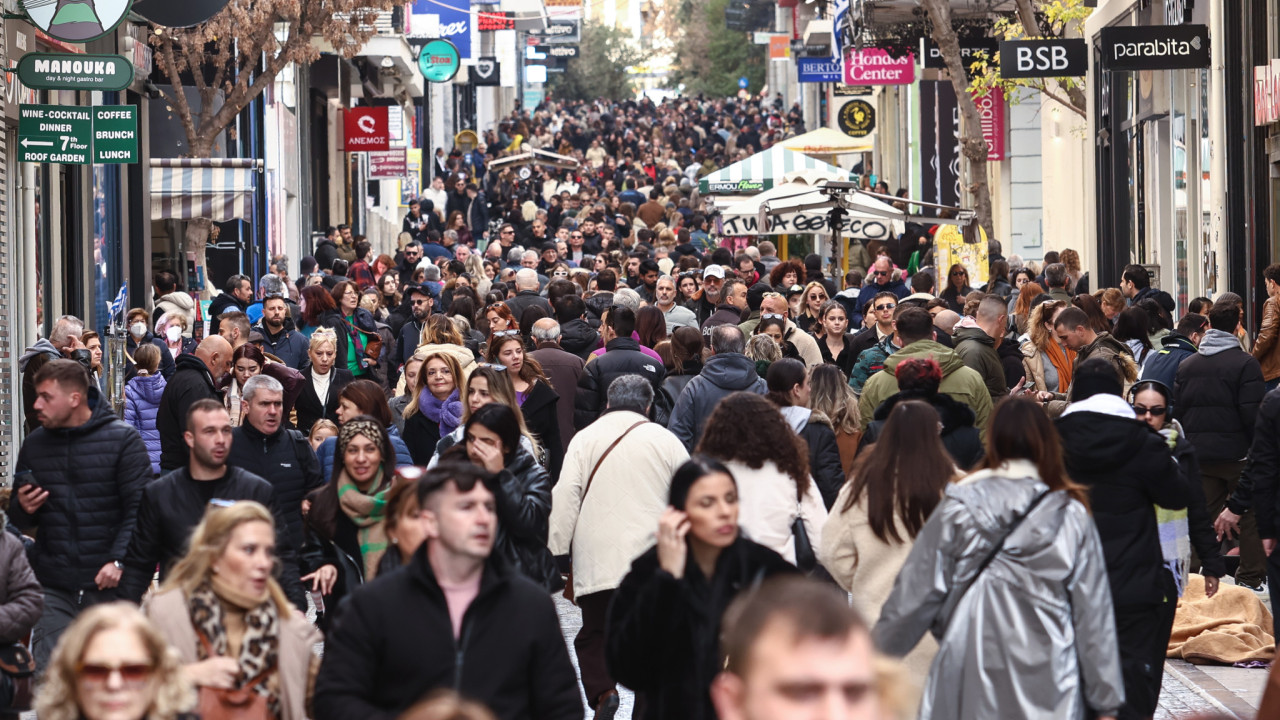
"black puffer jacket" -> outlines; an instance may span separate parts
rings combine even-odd
[[[297,549],[292,543],[289,525],[271,484],[262,478],[237,467],[228,467],[226,476],[214,481],[198,481],[191,478],[186,468],[173,471],[151,482],[144,490],[139,504],[136,527],[124,562],[125,568],[120,584],[122,598],[140,603],[158,564],[162,581],[172,564],[184,555],[191,532],[201,520],[212,499],[257,501],[272,511],[276,525],[277,553],[282,565],[280,583],[285,593],[296,606],[305,611],[307,604],[299,573]]]
[[[234,311],[246,312],[248,305],[229,293],[225,291],[211,301],[207,315],[208,323],[207,337],[218,334],[221,314]]]
[[[1174,386],[1173,413],[1182,425],[1201,463],[1218,463],[1239,461],[1245,458],[1252,441],[1257,410],[1266,391],[1264,378],[1258,361],[1240,348],[1234,336],[1221,331],[1209,330],[1197,353],[1186,358],[1178,367]]]
[[[600,335],[592,326],[582,319],[575,319],[561,324],[561,332],[560,345],[564,350],[580,357],[585,361],[590,357],[591,353],[599,347]]]
[[[530,432],[536,436],[545,453],[545,465],[553,483],[558,478],[564,458],[565,450],[560,432],[558,408],[560,397],[548,382],[536,381],[530,388],[525,401],[520,407],[526,426]]]
[[[662,364],[641,351],[639,342],[631,338],[616,338],[607,344],[605,352],[586,363],[575,398],[575,425],[578,430],[583,429],[596,419],[606,409],[608,388],[615,379],[624,375],[639,375],[649,381],[656,396],[666,371]]]
[[[797,572],[776,552],[739,536],[733,544],[720,552],[712,578],[705,577],[690,552],[683,577],[678,579],[660,568],[655,546],[638,557],[614,594],[609,611],[606,633],[606,659],[610,675],[645,698],[644,720],[713,720],[716,716],[708,693],[712,681],[722,668],[719,646],[721,619],[730,602],[741,591],[753,588],[770,576]]]
[[[188,410],[197,401],[203,399],[219,399],[214,380],[208,368],[200,358],[194,355],[180,355],[176,361],[176,371],[165,387],[157,414],[157,422],[161,443],[161,470],[168,471],[182,467],[188,462],[189,450],[183,437]]]
[[[788,422],[806,444],[809,454],[810,473],[822,497],[824,504],[828,510],[832,507],[846,479],[834,433],[828,418],[821,414],[815,415],[807,408],[797,406],[781,407],[781,412]]]
[[[587,308],[587,320],[592,327],[598,327],[603,316],[610,306],[614,304],[614,292],[599,292],[589,297],[583,299]]]
[[[664,377],[659,390],[654,399],[654,421],[666,427],[668,424],[677,399],[689,382],[701,372],[703,366],[700,360],[694,359],[683,363],[683,372],[679,374],[668,374]]]
[[[1256,430],[1244,472],[1242,473],[1237,492],[1246,487],[1250,494],[1245,499],[1256,510],[1259,535],[1264,538],[1280,538],[1280,388],[1268,392],[1261,403],[1256,419]]]
[[[493,552],[516,570],[553,594],[565,586],[547,545],[551,504],[551,481],[546,469],[523,448],[519,447],[498,478],[503,493],[496,497],[499,528]]]
[[[23,442],[17,458],[15,480],[24,483],[26,478],[49,493],[46,503],[33,515],[26,514],[15,497],[8,510],[13,524],[26,531],[36,530],[34,569],[41,585],[69,592],[96,589],[95,578],[101,568],[114,560],[124,560],[133,532],[140,498],[153,473],[145,444],[136,429],[116,417],[95,386],[89,385],[90,420],[78,427],[57,429],[37,428]]]
[[[958,467],[965,470],[974,468],[985,455],[980,434],[976,426],[976,415],[969,406],[945,394],[924,394],[913,392],[899,392],[889,397],[877,407],[861,441],[863,447],[875,443],[894,407],[899,403],[909,400],[927,401],[939,415],[943,425],[940,439]]]
[[[1188,490],[1188,521],[1189,539],[1202,565],[1201,574],[1219,578],[1226,574],[1225,562],[1221,554],[1221,546],[1213,527],[1214,518],[1210,517],[1203,488],[1196,451],[1184,435],[1178,421],[1172,421],[1172,427],[1161,433],[1168,440],[1169,434],[1176,433],[1176,443],[1172,450],[1180,472]],[[1248,508],[1237,508],[1232,511],[1241,514]]]
[[[1102,542],[1114,605],[1118,607],[1156,605],[1163,601],[1163,559],[1153,504],[1170,509],[1187,508],[1190,495],[1164,438],[1140,421],[1097,412],[1080,411],[1064,415],[1055,422],[1062,440],[1067,472],[1073,480],[1089,488],[1092,514]]]
[[[301,503],[306,494],[324,483],[320,463],[305,436],[297,430],[281,428],[271,435],[265,435],[248,421],[233,430],[233,442],[226,464],[245,470],[270,482],[289,526],[294,548],[301,548],[303,543],[303,520],[301,512]]]
[[[479,591],[464,615],[460,638],[455,638],[448,603],[426,557],[426,542],[402,570],[383,575],[352,593],[341,619],[328,637],[316,685],[315,720],[392,720],[432,690],[449,689],[483,701],[501,720],[580,720],[584,716],[577,681],[561,632],[554,604],[546,592],[508,568],[493,555],[484,569]]]

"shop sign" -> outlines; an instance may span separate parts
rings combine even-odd
[[[915,81],[915,60],[913,52],[896,59],[883,49],[869,48],[858,50],[851,48],[845,52],[843,63],[843,82],[847,85],[901,85],[910,84]]]
[[[1210,63],[1210,38],[1206,25],[1109,27],[1101,29],[1100,38],[1101,52],[1104,68],[1115,71],[1148,70],[1194,68],[1208,68]]]
[[[384,151],[390,148],[389,107],[363,107],[347,109],[344,114],[344,151],[349,152]]]
[[[409,38],[436,38],[448,40],[454,44],[458,58],[472,58],[471,36],[473,27],[469,0],[451,0],[445,3],[438,0],[413,0],[410,17],[411,25]]]
[[[129,13],[132,5],[132,0],[22,0],[22,8],[31,23],[54,39],[72,43],[82,43],[110,34]]]
[[[19,80],[27,87],[34,89],[58,89],[116,91],[125,89],[132,83],[134,72],[131,62],[120,55],[86,55],[66,53],[30,53],[22,57],[17,68]]]
[[[790,57],[790,40],[786,35],[772,36],[769,40],[769,59],[786,59]]]
[[[131,105],[93,107],[93,162],[105,164],[130,164],[138,162],[139,149],[137,107]]]
[[[797,57],[798,82],[803,83],[816,83],[827,82],[838,83],[841,79],[841,65],[828,56],[823,57]]]
[[[837,122],[840,130],[850,137],[861,138],[866,137],[874,131],[876,126],[876,115],[874,107],[869,103],[863,100],[853,100],[846,103],[840,110],[837,117]]]
[[[791,44],[792,54],[796,57],[809,57],[816,58],[820,57],[833,58],[833,54],[829,45],[825,44],[805,44],[802,39],[792,39]]]
[[[182,0],[178,2],[171,0],[136,0],[134,11],[144,18],[162,27],[181,28],[194,26],[206,22],[219,12],[227,5],[229,0]]]
[[[977,62],[980,58],[980,53],[984,53],[986,58],[989,62],[994,56],[997,50],[997,43],[994,39],[982,38],[968,38],[959,40],[962,61],[967,65]],[[946,62],[942,55],[941,50],[934,41],[924,37],[922,58],[924,67],[934,69],[946,69]]]
[[[764,191],[764,182],[758,181],[740,180],[742,181],[730,181],[709,183],[708,188],[710,193],[755,193]]]
[[[1256,66],[1254,70],[1254,91],[1255,125],[1262,126],[1280,121],[1280,59],[1273,59],[1268,65]]]
[[[478,12],[477,15],[476,25],[478,30],[482,31],[515,30],[515,24],[514,13],[510,12]]]
[[[863,85],[853,86],[838,84],[833,87],[833,94],[836,96],[867,96],[875,94],[872,87]]]
[[[581,8],[583,5],[583,0],[544,0],[544,5],[548,7],[568,7]]]
[[[1194,8],[1194,0],[1165,0],[1164,4],[1165,14],[1165,23],[1168,25],[1178,25],[1190,21],[1193,8]]]
[[[999,44],[1000,52],[1000,74],[1003,79],[1056,77],[1074,77],[1087,75],[1088,69],[1088,48],[1085,39],[1052,39],[1042,40],[1003,41]]]
[[[396,148],[389,150],[369,153],[369,179],[396,179],[408,176],[408,164],[406,150],[402,148]]]
[[[1000,161],[1004,159],[1005,151],[1005,101],[1003,91],[997,88],[990,90],[987,94],[973,97],[979,113],[982,134],[988,145],[987,161]]]
[[[562,19],[560,20],[551,20],[546,27],[533,29],[529,31],[530,36],[538,38],[545,42],[552,43],[579,43],[581,39],[581,30],[580,19]]]
[[[452,42],[442,39],[434,39],[427,42],[423,47],[418,57],[418,64],[420,71],[427,81],[437,83],[443,83],[451,80],[456,76],[461,64],[459,50]]]
[[[90,164],[93,129],[93,115],[91,107],[51,105],[22,105],[20,109],[18,134],[19,162],[73,164]]]
[[[577,58],[580,54],[580,50],[579,46],[573,45],[568,45],[564,46],[547,46],[545,53],[549,58],[564,59]]]
[[[496,57],[482,57],[477,60],[475,65],[470,68],[470,72],[473,83],[477,86],[498,86],[500,83],[500,77],[501,73],[500,64]]]

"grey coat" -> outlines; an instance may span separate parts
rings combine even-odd
[[[975,580],[975,573],[1005,528],[1046,488],[1032,463],[1013,460],[995,471],[981,471],[947,488],[945,498],[919,534],[874,630],[876,646],[891,656],[903,656],[914,647],[928,628],[938,639],[940,647],[927,679],[919,716],[920,720],[1010,717],[1079,719],[1090,709],[1101,715],[1114,715],[1124,699],[1113,611],[1101,542],[1086,508],[1059,491],[1045,498],[1007,540],[1002,550]]]

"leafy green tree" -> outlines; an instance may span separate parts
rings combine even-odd
[[[677,40],[675,65],[679,69],[672,74],[672,85],[685,84],[684,94],[704,93],[714,97],[730,97],[738,92],[738,78],[748,77],[751,92],[759,92],[765,81],[767,57],[767,46],[753,44],[749,33],[726,27],[725,10],[732,0],[693,0],[681,4],[679,9],[686,32]]]
[[[592,100],[602,98],[613,100],[623,100],[633,96],[633,89],[628,68],[641,62],[645,58],[631,43],[627,34],[618,29],[594,22],[588,22],[582,29],[579,57],[568,60],[566,72],[553,75],[550,79],[550,93],[555,97],[568,100]]]
[[[1084,23],[1093,10],[1081,0],[1017,0],[1017,15],[998,18],[993,25],[991,35],[996,38],[1007,40],[1049,39],[1082,36]],[[974,71],[971,75],[970,89],[977,95],[984,95],[992,89],[1001,89],[1009,103],[1017,104],[1025,95],[1018,90],[1025,88],[1037,91],[1083,118],[1086,117],[1087,103],[1084,91],[1084,77],[1008,79],[999,76],[999,52],[993,58],[983,58],[974,64]]]

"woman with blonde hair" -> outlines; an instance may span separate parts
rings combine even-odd
[[[178,653],[134,605],[123,601],[86,608],[63,633],[51,658],[37,695],[35,708],[41,720],[173,720],[194,709],[196,700],[190,680],[184,676]]]
[[[796,325],[806,332],[812,332],[820,322],[821,307],[830,299],[826,290],[822,283],[818,281],[812,281],[806,285],[803,292],[800,312],[793,320]]]
[[[852,469],[860,437],[860,421],[857,396],[850,387],[847,379],[837,366],[823,364],[810,368],[810,409],[816,414],[821,414],[829,420],[834,433],[843,471],[847,475]]]
[[[1052,322],[1056,312],[1068,306],[1065,301],[1055,300],[1041,303],[1033,308],[1027,321],[1027,331],[1019,337],[1022,352],[1026,379],[1034,383],[1034,390],[1065,393],[1070,386],[1076,353],[1060,344],[1055,336]]]
[[[433,314],[423,322],[419,345],[415,351],[414,355],[422,355],[439,353],[451,355],[458,365],[462,374],[459,378],[459,382],[473,370],[476,365],[476,356],[466,348],[464,338],[453,323],[443,315]]]
[[[464,266],[465,272],[471,275],[475,280],[477,292],[482,296],[488,293],[492,285],[492,280],[488,273],[487,274],[483,256],[478,253],[472,252],[464,262]]]
[[[519,446],[535,458],[542,456],[543,451],[534,435],[530,432],[521,413],[514,388],[509,377],[509,369],[504,366],[486,363],[481,365],[466,379],[461,396],[463,401],[462,422],[453,432],[441,438],[435,447],[435,454],[427,465],[429,469],[436,466],[445,451],[463,441],[466,422],[475,411],[489,403],[503,404],[516,411],[521,438]]]
[[[1060,252],[1060,260],[1063,264],[1071,281],[1071,287],[1067,290],[1071,295],[1089,294],[1089,278],[1088,273],[1082,271],[1079,253],[1073,249],[1068,248]]]
[[[413,356],[422,359],[415,386],[409,390],[410,400],[403,411],[404,423],[403,438],[416,465],[428,465],[441,438],[450,434],[462,424],[463,405],[460,399],[460,389],[465,378],[455,356],[447,352],[419,352]]]
[[[1096,292],[1096,297],[1107,320],[1114,324],[1116,318],[1128,305],[1123,293],[1117,288],[1107,288]]]
[[[187,677],[198,686],[201,707],[220,707],[228,691],[248,691],[252,698],[247,713],[260,704],[268,716],[280,720],[305,720],[309,703],[309,679],[320,663],[312,648],[321,638],[319,632],[293,608],[272,573],[276,565],[274,520],[270,511],[260,503],[214,501],[192,533],[187,554],[173,567],[160,591],[151,597],[143,610],[159,632],[177,652]]]
[[[297,429],[304,433],[309,433],[311,426],[319,419],[337,420],[338,396],[343,387],[354,379],[351,372],[341,367],[335,367],[338,363],[338,343],[337,334],[331,327],[316,327],[310,337],[308,355],[311,364],[303,374],[302,388],[294,405],[297,416]]]

